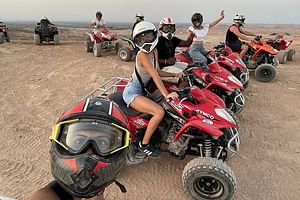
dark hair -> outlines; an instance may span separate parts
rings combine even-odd
[[[97,16],[102,17],[102,13],[99,11],[97,12],[96,13],[96,18]]]
[[[202,14],[198,13],[194,13],[191,18],[191,22],[195,25],[194,23],[195,21],[199,21],[200,22],[200,26],[201,25],[203,21],[203,17]]]

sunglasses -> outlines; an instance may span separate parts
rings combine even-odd
[[[173,33],[174,33],[176,29],[174,24],[172,25],[164,25],[161,27],[161,31],[165,33],[170,33],[168,32]]]
[[[134,40],[137,46],[142,47],[144,47],[142,46],[146,44],[150,44],[152,43],[156,40],[157,36],[157,31],[155,31],[149,30],[151,31],[147,31],[140,34],[136,36]]]

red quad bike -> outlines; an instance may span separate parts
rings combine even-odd
[[[121,47],[118,51],[118,56],[119,56],[121,60],[126,62],[130,61],[136,56],[139,49],[135,44],[130,36],[120,36],[120,39],[128,43],[129,44],[129,48],[128,46]]]
[[[233,112],[237,114],[241,112],[245,104],[245,99],[242,93],[244,88],[241,82],[234,76],[230,72],[223,68],[209,55],[207,57],[209,62],[207,66],[204,66],[197,63],[193,65],[191,57],[190,57],[187,52],[182,52],[175,55],[177,61],[183,62],[189,64],[184,71],[187,74],[193,75],[193,84],[201,88],[205,88],[211,91],[223,99],[227,108]]]
[[[273,48],[279,51],[278,54],[278,59],[280,64],[283,64],[287,62],[285,61],[291,61],[295,60],[295,56],[296,52],[295,49],[288,49],[288,48],[291,44],[294,41],[290,39],[288,40],[285,39],[283,34],[273,33],[269,35],[272,35],[273,37],[266,40],[267,44],[271,45]],[[286,36],[290,36],[290,34],[289,33],[285,33]]]
[[[166,113],[164,118],[151,139],[151,143],[162,151],[168,152],[172,157],[180,159],[184,159],[186,155],[193,155],[198,157],[190,161],[185,167],[182,174],[182,180],[184,188],[193,199],[231,199],[236,191],[236,179],[231,169],[223,162],[236,154],[239,149],[240,142],[238,129],[235,121],[225,109],[208,100],[200,89],[196,87],[188,88],[178,89],[179,98],[174,100],[166,100],[159,96],[150,97],[163,107]],[[137,147],[138,143],[142,138],[151,116],[140,113],[132,109],[127,107],[122,97],[122,92],[128,80],[129,79],[115,78],[105,83],[88,95],[88,97],[95,96],[104,96],[116,103],[123,112],[128,121],[131,134],[131,142],[127,156],[127,164],[132,165],[144,162],[147,158],[144,153],[140,152]]]
[[[115,50],[116,54],[121,46],[121,45],[118,41],[117,43],[118,37],[119,36],[115,33],[110,33],[108,29],[106,28],[101,28],[101,32],[98,32],[94,31],[91,33],[86,33],[87,35],[85,43],[85,51],[88,52],[93,52],[96,57],[100,57],[101,56],[103,51]]]
[[[249,71],[247,67],[240,57],[238,53],[234,52],[228,47],[225,46],[225,43],[221,42],[213,48],[214,49],[208,53],[216,60],[219,65],[229,71],[237,78],[238,78],[245,88],[246,88],[249,82]]]
[[[2,22],[0,22],[0,44],[4,43],[6,40],[6,42],[10,42],[10,39],[8,33],[8,28],[6,24]]]
[[[260,35],[255,38],[255,42],[251,43],[248,43],[249,48],[246,54],[243,59],[244,63],[247,65],[248,69],[254,70],[254,74],[256,79],[263,82],[268,82],[274,79],[279,62],[277,58],[276,59],[277,51],[278,50],[275,50],[269,45],[266,42]]]

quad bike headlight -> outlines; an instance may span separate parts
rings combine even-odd
[[[234,76],[231,74],[228,76],[228,79],[241,87],[243,87],[242,83]]]
[[[221,117],[230,122],[236,124],[236,123],[232,116],[223,108],[216,108],[215,111],[218,116]]]

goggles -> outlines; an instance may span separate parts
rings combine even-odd
[[[50,139],[54,141],[70,153],[73,154],[79,154],[85,152],[88,148],[92,147],[95,152],[96,153],[101,156],[107,156],[128,147],[129,143],[130,132],[126,129],[116,124],[112,123],[108,123],[103,121],[90,119],[73,119],[75,120],[64,121],[59,123],[54,126],[52,134]]]
[[[147,45],[148,44],[152,44],[157,38],[157,31],[149,30],[137,35],[134,39],[134,41],[138,47],[143,48],[143,46]]]
[[[165,25],[167,24],[163,25],[162,24],[161,31],[165,33],[170,33],[168,32],[173,33],[174,33],[176,29],[175,28],[175,24],[169,25]]]

